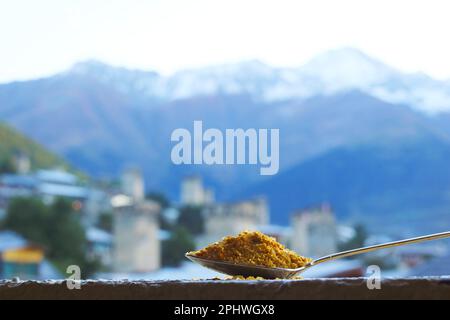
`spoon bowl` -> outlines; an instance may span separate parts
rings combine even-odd
[[[225,274],[233,276],[254,277],[261,277],[267,279],[288,279],[292,278],[302,271],[307,266],[297,269],[276,268],[272,268],[261,266],[255,265],[237,264],[229,262],[223,261],[213,260],[196,257],[195,255],[186,252],[186,257],[193,262],[198,264],[209,269]]]
[[[186,253],[185,256],[193,262],[201,265],[204,267],[217,271],[221,273],[233,276],[254,277],[261,277],[267,279],[290,279],[304,271],[318,264],[329,261],[386,248],[387,248],[433,240],[446,238],[450,237],[450,231],[438,233],[386,243],[360,248],[341,252],[328,255],[312,261],[305,265],[296,269],[278,268],[274,268],[255,265],[239,264],[230,262],[207,259],[197,257],[191,253]]]

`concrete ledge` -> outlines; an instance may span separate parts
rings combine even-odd
[[[310,279],[289,281],[273,280],[258,281],[216,280],[188,281],[83,281],[80,290],[69,290],[65,281],[48,281],[44,282],[28,281],[19,282],[7,281],[0,281],[0,299],[156,299],[172,299],[185,300],[196,299],[217,300],[224,299],[235,300],[246,299],[251,300],[274,299],[292,300],[301,299],[450,299],[450,277],[432,277],[428,278],[392,279],[383,279],[380,290],[369,290],[366,285],[366,278]]]

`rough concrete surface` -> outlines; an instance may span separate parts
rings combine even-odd
[[[301,280],[273,280],[251,281],[233,280],[145,281],[81,281],[81,289],[69,290],[65,281],[0,281],[0,299],[160,299],[176,299],[180,300],[201,299],[246,299],[251,300],[274,299],[412,299],[450,299],[450,277],[431,277],[427,278],[391,279],[382,279],[380,291],[376,289],[368,290],[366,278],[307,279]]]

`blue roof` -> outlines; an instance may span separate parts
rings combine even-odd
[[[170,232],[166,230],[160,229],[158,232],[158,239],[162,241],[170,239],[171,235],[171,232]]]
[[[40,184],[38,189],[40,193],[48,195],[68,197],[77,198],[86,198],[88,194],[88,189],[80,186],[66,185],[61,184],[45,183]]]
[[[97,228],[92,227],[87,230],[86,234],[88,241],[93,242],[106,244],[110,245],[112,242],[112,235],[109,233],[105,231],[98,228]]]
[[[3,184],[10,185],[25,187],[29,188],[33,188],[36,186],[37,182],[36,178],[33,176],[28,175],[10,174],[4,174],[6,175],[2,175],[0,179]]]
[[[78,179],[76,176],[70,173],[60,170],[39,170],[36,172],[36,176],[39,180],[49,182],[64,184],[76,184]]]
[[[0,232],[0,252],[7,250],[19,249],[28,245],[28,243],[23,237],[16,233],[11,231],[4,231]]]

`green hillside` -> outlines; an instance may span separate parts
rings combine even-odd
[[[0,123],[0,173],[11,172],[15,172],[14,158],[19,154],[26,154],[30,159],[31,169],[57,167],[62,167],[69,170],[69,165],[63,160],[29,138],[20,133],[16,130],[3,123]]]

